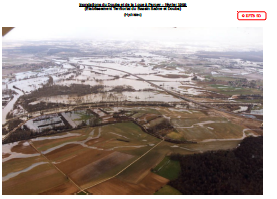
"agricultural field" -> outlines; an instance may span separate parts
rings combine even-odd
[[[170,180],[174,180],[175,179],[179,176],[181,169],[180,165],[178,161],[171,160],[170,158],[166,157],[151,171]]]
[[[82,129],[56,135],[36,138],[31,140],[34,146],[45,158],[35,151],[27,142],[22,143],[15,143],[9,147],[7,143],[7,150],[3,150],[3,155],[5,162],[3,165],[3,174],[5,181],[7,178],[7,183],[5,182],[3,187],[4,193],[8,194],[10,189],[8,185],[12,186],[12,182],[17,178],[16,171],[22,171],[17,176],[28,175],[35,177],[41,168],[56,176],[49,175],[47,179],[49,181],[53,176],[53,180],[58,179],[59,174],[60,177],[53,186],[48,188],[50,190],[40,190],[40,187],[34,187],[32,192],[29,188],[26,192],[30,191],[35,194],[42,192],[48,193],[52,190],[55,194],[59,190],[58,186],[64,187],[64,189],[76,190],[64,182],[69,181],[55,169],[47,160],[53,164],[78,185],[82,188],[88,187],[102,180],[114,175],[155,145],[159,140],[141,131],[139,127],[132,123],[120,124],[108,125],[100,127]],[[24,156],[32,156],[29,158],[21,158],[19,162],[14,150],[29,153]],[[26,193],[19,190],[19,193]],[[29,155],[30,151],[33,153]]]
[[[178,190],[174,188],[169,185],[166,185],[160,189],[156,192],[155,191],[154,195],[182,195],[182,193],[178,191]]]
[[[150,195],[165,185],[170,181],[162,177],[152,173],[150,173],[145,177],[140,181],[140,182],[136,184],[123,181],[117,178],[117,177],[100,184],[88,189],[87,191],[95,195]]]
[[[123,123],[106,125],[99,127],[92,127],[75,130],[54,135],[35,138],[30,140],[33,146],[23,141],[12,144],[7,144],[7,149],[2,151],[5,162],[3,164],[3,179],[7,179],[3,185],[3,191],[8,194],[10,190],[9,186],[14,186],[13,183],[19,177],[26,175],[33,179],[41,169],[45,170],[52,174],[45,179],[45,183],[49,183],[52,186],[41,185],[45,187],[42,191],[41,187],[34,186],[32,190],[25,190],[35,194],[48,194],[55,193],[59,194],[72,193],[80,188],[85,189],[111,177],[116,175],[116,177],[103,183],[114,183],[114,179],[124,184],[137,184],[136,190],[141,189],[144,181],[157,181],[156,177],[149,177],[151,168],[157,169],[161,167],[167,159],[165,158],[166,154],[174,153],[189,154],[199,151],[203,151],[222,147],[221,144],[210,144],[214,142],[210,142],[199,144],[173,144],[165,141],[154,148],[161,140],[150,135],[142,131],[140,127],[130,121],[129,123]],[[177,163],[171,162],[158,171],[157,174],[169,179],[177,175],[176,171],[178,167]],[[167,183],[163,179],[158,187],[153,185],[152,194]],[[230,142],[229,145],[224,144],[226,148],[231,148],[237,146],[237,141]],[[91,188],[92,193],[99,188],[101,191],[102,183],[101,184]],[[24,190],[18,189],[18,194],[25,193]],[[54,185],[50,183],[52,179],[56,179]],[[24,184],[34,183],[31,179]],[[19,151],[25,155],[17,155]],[[120,171],[128,166],[128,168],[120,173]],[[17,159],[16,157],[24,156],[24,158]],[[167,172],[169,168],[173,173]],[[145,154],[149,149],[153,149],[146,154]],[[71,179],[76,185],[68,180]],[[19,171],[20,174],[14,175]],[[138,193],[136,191],[130,193]],[[62,175],[59,170],[63,173]]]
[[[251,95],[256,94],[263,95],[263,91],[261,90],[256,89],[252,88],[234,87],[226,85],[214,84],[212,84],[208,86],[210,87],[206,87],[208,90],[215,91],[230,97],[233,95]]]
[[[197,118],[181,119],[182,118],[172,119],[171,121],[173,125],[180,135],[182,135],[184,139],[192,141],[202,141],[208,139],[224,139],[239,138],[243,137],[243,128],[237,125],[233,124],[226,119],[222,118],[212,117],[204,117],[206,118],[196,119]]]
[[[2,193],[6,195],[11,195],[38,194],[47,190],[63,184],[68,181],[64,175],[59,172],[44,158],[30,146],[28,142],[22,142],[18,143],[15,143],[4,145],[2,153],[3,157],[2,164]]]
[[[233,149],[239,147],[243,139],[250,136],[263,136],[263,65],[261,52],[236,53],[207,52],[197,51],[195,47],[189,48],[181,43],[175,46],[159,43],[132,41],[112,41],[72,42],[56,41],[12,44],[3,48],[2,105],[2,195],[38,194],[47,195],[91,194],[122,195],[127,194],[140,195],[144,194],[169,195],[181,194],[179,191],[168,185],[169,181],[177,178],[180,173],[180,162],[168,158],[172,155],[177,154],[185,156],[208,151]]]
[[[168,187],[164,187],[168,181],[177,178],[180,170],[178,162],[170,160],[166,155],[171,154],[186,154],[201,153],[205,151],[236,148],[243,138],[250,135],[256,135],[256,133],[241,126],[233,123],[226,118],[218,116],[216,112],[210,110],[163,107],[152,107],[130,108],[120,107],[105,109],[109,115],[97,109],[93,109],[104,118],[120,110],[122,115],[135,119],[139,124],[130,121],[110,124],[103,124],[97,127],[85,127],[56,134],[34,138],[29,141],[22,141],[4,145],[6,148],[3,152],[3,193],[12,193],[12,187],[21,186],[36,183],[32,179],[42,179],[36,175],[41,171],[51,174],[43,176],[44,184],[40,186],[36,185],[31,189],[24,189],[18,188],[18,194],[28,193],[39,194],[72,194],[84,189],[86,193],[100,194],[104,192],[108,194],[137,194],[148,182],[154,186],[145,193],[149,194],[176,193]],[[196,141],[196,143],[184,143],[176,144],[164,141],[145,132],[142,128],[153,128],[166,120],[174,128],[165,135],[165,139],[169,138],[174,140],[187,141]],[[74,122],[89,119],[94,116],[87,112],[76,111],[65,113]],[[23,176],[30,176],[23,184],[13,184]],[[125,191],[117,187],[121,185],[128,187]],[[40,121],[48,116],[38,117]],[[55,179],[55,183],[51,183],[51,179]],[[111,186],[104,189],[105,185]]]

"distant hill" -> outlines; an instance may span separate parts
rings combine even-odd
[[[223,57],[231,59],[240,59],[244,61],[250,61],[259,62],[263,62],[263,51],[244,51],[240,52],[236,51],[216,52],[210,51],[199,51],[195,54],[198,56],[204,58],[218,58]]]

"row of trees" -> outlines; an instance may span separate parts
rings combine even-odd
[[[259,86],[257,81],[255,80],[251,80],[249,81],[245,78],[240,78],[242,79],[237,79],[234,81],[228,81],[228,85],[235,87],[239,87],[254,88],[262,90],[264,88],[261,86]]]

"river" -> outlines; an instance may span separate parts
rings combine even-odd
[[[9,111],[10,112],[12,109],[13,111],[13,106],[15,102],[16,102],[19,97],[23,95],[23,92],[19,90],[11,88],[13,90],[17,92],[19,94],[13,96],[15,97],[3,108],[5,109],[2,109],[2,124],[5,124],[6,122],[6,117]]]

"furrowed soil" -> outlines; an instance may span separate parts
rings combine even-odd
[[[119,179],[117,177],[100,184],[93,187],[87,190],[89,192],[95,195],[147,195],[155,193],[155,192],[169,182],[169,180],[155,174],[151,173],[148,174],[148,175],[143,178],[140,182],[136,184],[127,182]]]
[[[12,152],[21,153],[28,154],[32,154],[37,153],[35,149],[29,145],[30,144],[26,141],[19,141],[17,145],[12,147],[11,150]]]
[[[46,162],[46,160],[41,156],[34,156],[36,157],[22,158],[14,158],[5,162],[2,162],[2,176],[5,176],[9,174],[9,173],[16,172],[23,170],[29,167],[33,164],[41,162]]]
[[[104,173],[109,171],[114,168],[128,160],[132,158],[133,156],[125,154],[118,152],[114,152],[110,154],[81,168],[75,171],[68,175],[75,181],[73,182],[75,182],[81,186],[90,182],[98,177]]]
[[[65,174],[69,174],[93,162],[105,157],[113,152],[111,151],[101,151],[90,149],[88,149],[79,145],[75,146],[71,149],[73,153],[70,158],[68,158],[64,160],[57,164],[56,165],[58,168],[62,170]],[[67,145],[64,149],[64,151],[61,151],[60,154],[67,154],[67,150],[69,146]]]
[[[2,182],[2,194],[5,195],[18,195],[33,194],[37,194],[57,186],[66,182],[66,178],[60,173],[52,166],[49,164],[44,164],[39,166],[38,166],[27,172],[22,173],[17,176],[10,179],[6,181]]]
[[[164,154],[159,152],[154,149],[155,150],[151,151],[136,162],[127,169],[117,176],[120,179],[127,182],[132,183],[137,183],[149,174],[151,168],[154,168],[156,164],[157,164],[164,158]]]
[[[67,182],[61,185],[50,189],[46,191],[40,193],[40,195],[68,195],[76,193],[79,189],[73,184],[71,182]]]

